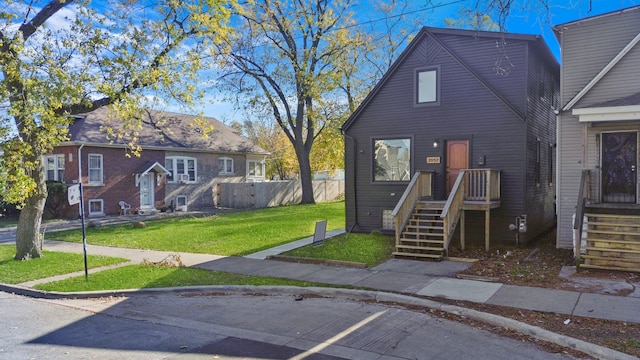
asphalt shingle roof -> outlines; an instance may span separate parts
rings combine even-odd
[[[214,118],[150,110],[142,110],[140,114],[142,122],[142,127],[136,130],[138,134],[137,144],[143,147],[163,148],[181,150],[189,149],[214,152],[267,154],[268,152],[253,143],[249,140],[237,134],[230,128]],[[132,136],[125,136],[122,140],[108,139],[106,128],[119,129],[123,124],[106,108],[102,108],[78,117],[69,129],[70,141],[75,143],[104,144],[128,143]],[[203,137],[203,128],[213,126],[213,130]]]

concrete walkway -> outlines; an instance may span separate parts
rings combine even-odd
[[[268,276],[337,285],[347,285],[372,289],[365,291],[320,287],[309,288],[269,287],[232,286],[133,290],[66,294],[46,293],[32,288],[36,284],[84,275],[84,271],[15,285],[0,284],[0,291],[45,298],[93,297],[163,291],[223,291],[238,294],[253,294],[257,292],[278,295],[294,292],[299,295],[305,293],[324,297],[358,299],[397,303],[431,308],[462,315],[468,318],[517,331],[541,340],[576,349],[597,358],[634,359],[635,357],[506,318],[456,306],[438,303],[436,299],[443,298],[561,314],[568,319],[575,316],[640,323],[640,284],[612,283],[604,284],[602,288],[623,289],[630,293],[625,297],[580,291],[555,290],[536,287],[517,286],[455,278],[456,274],[472,265],[468,262],[448,261],[437,262],[391,259],[375,267],[367,269],[342,266],[307,264],[270,260],[266,258],[312,243],[314,238],[310,237],[243,257],[231,257],[203,254],[168,252],[87,245],[87,253],[91,255],[101,255],[125,258],[130,261],[121,264],[89,270],[93,272],[145,261],[159,262],[178,254],[184,266],[249,275]],[[83,253],[82,244],[45,240],[43,248],[53,251]],[[15,232],[5,229],[0,231],[0,243],[15,243]],[[335,236],[345,231],[327,232],[327,237]]]
[[[391,259],[375,267],[366,269],[347,267],[297,263],[267,260],[268,256],[276,255],[311,243],[314,238],[310,237],[243,257],[228,257],[214,255],[117,248],[91,245],[87,245],[87,254],[120,257],[131,260],[119,266],[145,261],[159,262],[177,253],[185,266],[246,275],[266,276],[337,285],[347,285],[407,295],[468,301],[478,303],[496,305],[561,314],[568,317],[577,316],[640,323],[640,288],[626,283],[616,285],[630,287],[631,293],[625,297],[587,292],[549,289],[461,279],[455,278],[455,274],[471,266],[468,262],[449,261],[437,262]],[[82,253],[82,244],[45,240],[44,245],[46,250]],[[18,284],[25,289],[37,284],[85,274],[79,272]],[[0,242],[15,242],[15,235],[0,233]],[[327,237],[335,236],[345,231],[327,232]],[[114,266],[90,270],[94,272],[115,267]]]

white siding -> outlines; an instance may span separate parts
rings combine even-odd
[[[572,116],[568,113],[563,113],[558,125],[559,131],[558,156],[558,215],[557,238],[557,247],[564,248],[572,248],[572,215],[575,213],[581,176],[581,171],[583,168],[583,157],[582,134],[584,124],[580,124],[577,118]]]

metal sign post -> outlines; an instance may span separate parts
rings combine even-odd
[[[80,184],[73,185],[68,188],[68,201],[70,205],[79,204],[81,219],[83,247],[84,264],[85,274],[85,278],[88,282],[88,269],[87,258],[86,243],[85,220],[85,214],[83,206],[83,196],[82,183],[78,183]]]

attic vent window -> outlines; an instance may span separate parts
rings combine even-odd
[[[431,104],[439,102],[438,91],[438,69],[422,69],[416,71],[416,104]]]

